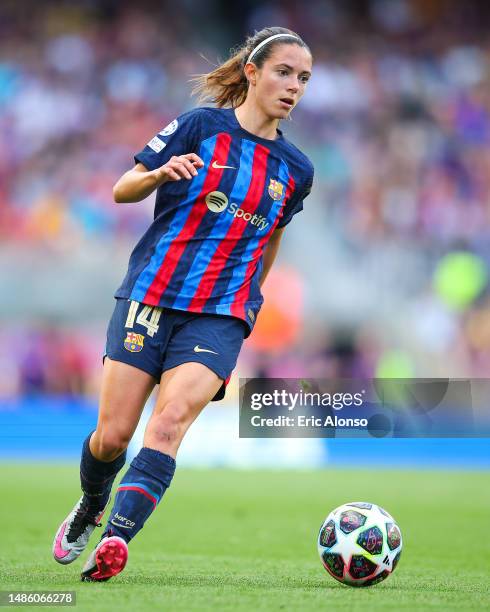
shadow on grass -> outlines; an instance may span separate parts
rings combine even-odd
[[[344,585],[328,577],[323,578],[300,578],[289,576],[278,577],[267,575],[263,576],[195,574],[176,575],[160,574],[156,575],[137,573],[129,573],[111,582],[103,583],[104,586],[111,584],[115,586],[119,583],[125,585],[140,586],[148,586],[193,588],[221,588],[226,587],[238,589],[248,589],[292,591],[297,590],[314,593],[319,592],[344,590],[351,593],[368,593],[373,594],[380,591],[387,591],[393,594],[400,593],[407,595],[431,592],[433,594],[438,593],[442,594],[467,592],[475,595],[479,593],[483,594],[486,589],[475,589],[475,585],[461,585],[453,584],[443,581],[436,583],[430,580],[412,580],[394,581],[388,580],[372,587],[364,588],[355,588]]]
[[[289,591],[299,590],[313,593],[318,592],[346,590],[346,592],[371,593],[386,591],[408,595],[426,592],[445,594],[466,592],[475,595],[488,593],[488,589],[485,585],[465,584],[455,584],[445,580],[437,581],[426,579],[407,577],[393,581],[389,580],[372,588],[353,588],[345,586],[327,576],[315,578],[286,575],[239,575],[230,573],[210,574],[190,572],[178,574],[174,573],[165,573],[165,568],[159,573],[136,572],[129,570],[112,580],[96,584],[80,582],[79,573],[55,572],[51,571],[46,573],[45,568],[31,568],[28,572],[16,570],[0,570],[0,588],[30,589],[42,587],[51,589],[56,588],[66,590],[89,589],[116,589],[121,585],[134,587],[153,586],[175,588],[216,588],[249,589]]]
[[[327,578],[325,580],[288,577],[253,576],[218,574],[201,574],[167,575],[163,574],[153,575],[138,573],[134,573],[119,577],[118,581],[125,584],[140,585],[151,585],[165,587],[181,587],[186,588],[191,587],[212,588],[227,587],[236,588],[274,590],[319,590],[345,588],[341,584]]]
[[[296,589],[307,590],[316,590],[328,588],[345,588],[340,584],[330,579],[300,578],[289,576],[272,576],[268,574],[261,576],[254,575],[220,574],[198,574],[189,572],[180,574],[167,574],[164,570],[157,574],[127,571],[110,581],[95,584],[82,582],[78,573],[50,571],[46,573],[45,569],[34,569],[30,568],[29,572],[18,570],[0,571],[0,585],[21,585],[25,587],[33,588],[37,585],[63,586],[71,589],[81,586],[91,588],[100,586],[104,587],[122,585],[149,585],[165,587],[198,587],[207,588],[220,587],[292,590]]]

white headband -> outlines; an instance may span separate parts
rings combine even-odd
[[[299,41],[300,39],[296,36],[292,34],[282,33],[278,33],[280,34],[273,35],[269,37],[264,40],[258,45],[253,50],[250,54],[248,58],[246,63],[249,63],[254,55],[264,46],[269,42],[280,37],[290,37],[294,38]]]

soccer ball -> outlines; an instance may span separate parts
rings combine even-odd
[[[391,515],[375,504],[363,502],[351,502],[338,507],[328,515],[321,527],[318,538],[318,551],[324,567],[331,576],[344,584],[357,587],[374,585],[386,579],[395,569],[400,559],[402,548],[402,538],[400,529]]]

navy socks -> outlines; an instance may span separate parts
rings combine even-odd
[[[132,461],[117,490],[113,509],[104,533],[103,537],[110,532],[114,535],[121,537],[128,542],[143,528],[144,524],[157,505],[167,488],[169,487],[175,471],[176,463],[172,457],[159,451],[144,447]]]
[[[117,474],[124,465],[126,457],[126,451],[121,455],[111,462],[104,462],[95,458],[90,451],[89,444],[92,433],[85,440],[83,444],[80,468],[80,479],[82,489],[89,504],[89,508],[95,512],[101,511],[108,502],[113,482]]]
[[[113,535],[117,535],[129,542],[143,526],[147,519],[153,511],[171,482],[175,471],[175,460],[170,456],[150,448],[142,448],[131,463],[118,488],[113,508],[104,535],[111,531]],[[91,509],[95,512],[102,510],[108,502],[112,485],[117,474],[125,464],[126,452],[111,462],[103,462],[94,457],[89,449],[90,434],[84,441],[80,466],[80,477],[82,489]]]

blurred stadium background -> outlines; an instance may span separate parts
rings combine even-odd
[[[207,408],[183,445],[181,464],[294,466],[366,461],[377,463],[489,467],[486,440],[434,441],[238,440],[237,377],[487,377],[490,370],[490,79],[489,4],[472,0],[373,0],[245,1],[233,3],[216,0],[169,2],[99,0],[42,2],[2,0],[0,16],[0,457],[8,459],[59,458],[77,460],[81,441],[95,421],[106,325],[113,308],[113,293],[123,277],[130,252],[152,218],[153,197],[137,205],[114,205],[111,186],[132,164],[132,156],[163,126],[196,103],[190,96],[189,76],[206,71],[250,32],[272,24],[296,29],[310,45],[315,59],[314,74],[304,98],[282,130],[310,156],[316,167],[316,183],[303,211],[287,229],[279,261],[266,284],[266,301],[257,328],[245,344],[227,400]]]

